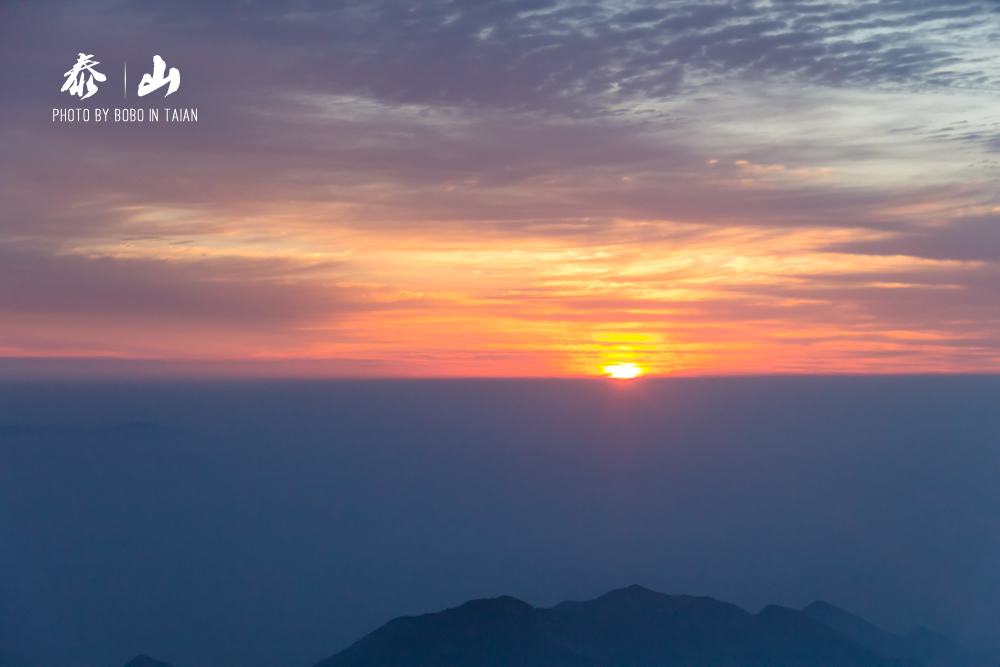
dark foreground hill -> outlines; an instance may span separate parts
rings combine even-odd
[[[796,610],[771,605],[755,616],[738,607],[706,597],[670,596],[634,585],[586,602],[566,602],[544,610],[510,597],[476,600],[443,612],[395,619],[341,652],[319,663],[316,667],[504,667],[515,665],[522,667],[656,667],[696,665],[704,667],[919,667],[920,663],[905,655],[883,655],[850,639],[823,622]]]

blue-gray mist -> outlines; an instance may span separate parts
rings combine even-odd
[[[902,633],[919,623],[981,649],[1000,650],[1000,378],[993,376],[914,376],[597,380],[517,380],[141,383],[0,383],[0,665],[118,667],[140,652],[181,666],[307,666],[332,654],[393,617],[439,610],[473,598],[509,594],[539,606],[590,597],[634,583],[669,593],[710,595],[756,611],[769,602],[800,608],[820,598]]]

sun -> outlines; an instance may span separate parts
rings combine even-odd
[[[610,374],[611,377],[617,379],[631,379],[643,373],[643,369],[634,363],[621,363],[603,367],[604,372]]]

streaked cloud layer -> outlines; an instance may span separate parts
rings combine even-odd
[[[232,362],[233,369],[301,374],[476,375],[594,374],[607,363],[635,362],[655,373],[1000,371],[1000,200],[995,185],[1000,169],[998,10],[990,2],[568,2],[287,4],[157,3],[6,4],[0,14],[0,142],[4,214],[0,220],[0,356]],[[200,108],[198,124],[53,124],[50,109],[72,105],[58,85],[80,50],[112,62],[146,63],[155,52],[183,73],[174,104]],[[79,105],[129,106],[109,92]]]

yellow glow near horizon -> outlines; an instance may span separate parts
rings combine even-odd
[[[846,372],[977,372],[1000,363],[977,324],[960,318],[923,320],[923,306],[900,310],[900,290],[920,291],[922,303],[950,304],[943,291],[963,289],[967,275],[984,269],[977,261],[839,252],[854,243],[889,242],[894,234],[862,228],[768,227],[751,220],[729,225],[619,218],[592,229],[581,218],[577,233],[550,237],[521,229],[494,231],[487,241],[472,229],[397,223],[365,228],[340,207],[306,203],[264,205],[260,210],[136,208],[113,233],[80,240],[59,253],[79,263],[108,262],[118,270],[162,282],[184,309],[135,314],[123,310],[112,321],[100,314],[71,311],[0,318],[0,343],[7,356],[67,356],[218,361],[281,368],[296,376],[503,376],[524,374],[632,378],[656,368],[658,374]],[[864,292],[865,309],[841,308],[847,289]],[[954,201],[928,198],[907,204],[951,211]],[[90,297],[107,307],[100,289]]]
[[[604,372],[610,374],[611,377],[617,379],[630,379],[636,377],[645,371],[634,363],[621,363],[603,367]]]

